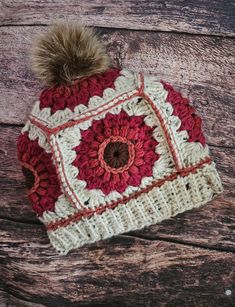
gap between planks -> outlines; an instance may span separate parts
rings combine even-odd
[[[169,243],[173,243],[177,245],[190,246],[188,247],[202,248],[200,249],[215,251],[227,253],[234,253],[235,255],[235,250],[229,248],[221,247],[215,247],[207,246],[199,243],[190,243],[186,241],[176,239],[172,238],[166,238],[162,236],[156,236],[153,238],[144,235],[134,234],[121,234],[121,236],[132,237],[144,240],[153,241],[160,241]]]
[[[229,248],[223,247],[216,247],[208,246],[203,244],[184,241],[182,240],[171,238],[167,238],[163,236],[159,235],[161,236],[150,237],[143,234],[139,234],[133,233],[130,230],[130,233],[125,233],[118,235],[114,236],[117,237],[123,237],[127,238],[132,237],[140,240],[149,241],[158,241],[170,243],[173,243],[177,245],[188,246],[188,247],[199,248],[206,250],[215,251],[226,253],[234,253],[235,255],[235,250],[232,249],[228,247]],[[43,224],[39,221],[32,222],[28,220],[20,220],[9,218],[1,217],[0,215],[0,219],[4,221],[8,221],[25,225],[35,225],[36,227],[45,228]],[[45,231],[46,233],[46,228]]]
[[[141,29],[122,27],[123,28],[104,26],[94,26],[90,25],[89,27],[91,27],[97,30],[103,30],[118,31],[122,30],[136,32],[153,32],[161,34],[161,33],[165,34],[184,35],[200,37],[207,37],[220,38],[224,38],[233,40],[235,39],[235,35],[217,34],[209,33],[211,34],[205,33],[198,33],[182,31],[176,31],[172,30],[168,31],[159,30],[151,29]],[[0,28],[19,27],[48,27],[52,25],[50,24],[29,24],[25,23],[27,24],[0,24]]]

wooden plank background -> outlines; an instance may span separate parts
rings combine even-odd
[[[0,213],[0,306],[135,306],[139,307],[178,306],[234,306],[235,296],[235,212],[234,199],[235,173],[234,108],[235,89],[234,85],[235,59],[235,1],[204,0],[178,1],[140,1],[134,0],[118,1],[98,0],[12,1],[2,0],[0,4],[0,142],[0,174],[1,190]],[[203,118],[206,136],[225,188],[223,195],[201,208],[190,211],[151,227],[112,238],[74,251],[65,257],[59,257],[50,246],[43,227],[36,218],[26,197],[24,179],[16,158],[15,143],[34,101],[39,94],[42,86],[29,70],[27,54],[35,34],[45,30],[55,19],[79,20],[88,25],[95,26],[115,62],[129,68],[155,74],[161,79],[171,82],[190,98]]]

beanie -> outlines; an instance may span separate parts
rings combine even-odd
[[[169,218],[187,210],[203,205],[222,192],[222,185],[209,151],[202,129],[202,121],[188,99],[184,97],[168,83],[160,80],[155,76],[113,65],[94,29],[74,23],[60,23],[51,27],[48,32],[38,36],[31,52],[31,66],[36,75],[43,80],[45,87],[35,104],[18,138],[17,145],[18,158],[26,179],[27,193],[33,208],[41,222],[45,225],[51,244],[60,254],[66,254],[72,249],[116,235],[148,226]]]

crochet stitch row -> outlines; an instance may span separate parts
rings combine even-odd
[[[171,149],[175,162],[177,169],[181,169],[178,165],[175,152],[171,142],[170,143],[170,138],[167,130],[167,126],[164,123],[164,121],[160,113],[154,104],[146,94],[145,95],[146,100],[150,102],[151,105],[158,117],[163,127],[170,150]],[[64,177],[65,182],[66,180],[67,185],[66,190],[67,188],[67,195],[72,201],[74,203],[78,202],[80,206],[80,207],[84,207],[76,196],[77,195],[73,193],[73,189],[70,185],[65,175]],[[144,87],[143,78],[142,74],[141,76],[140,74],[140,88],[137,92],[137,94],[141,94]],[[62,156],[60,152],[58,144],[55,143],[55,144],[57,151],[55,151],[55,158],[56,158],[60,157],[62,160]],[[60,126],[60,130],[68,127],[68,124],[67,124]],[[72,125],[77,125],[80,121],[80,119],[74,122],[72,122]],[[62,162],[62,173],[64,173],[64,167]],[[123,100],[118,100],[118,103],[123,102]],[[131,99],[127,95],[126,100]],[[44,127],[39,127],[46,130],[47,128],[43,126]],[[97,111],[100,112],[99,109],[96,108]],[[59,176],[59,173],[57,169],[57,173]],[[105,106],[101,106],[102,109]],[[106,103],[105,105],[109,104],[110,103]],[[52,153],[53,151],[53,146],[52,148]],[[55,133],[55,131],[52,132]],[[56,132],[58,131],[57,129]],[[173,137],[172,138],[174,141]]]
[[[35,105],[18,141],[18,154],[23,166],[34,175],[31,191],[33,207],[47,228],[52,243],[61,253],[66,253],[72,248],[126,231],[140,228],[169,217],[193,207],[200,206],[222,191],[221,183],[212,161],[202,131],[200,118],[195,113],[195,109],[189,104],[189,100],[184,98],[168,84],[164,82],[158,82],[154,76],[146,76],[125,70],[110,70],[110,80],[107,73],[97,78],[104,81],[99,88],[99,82],[83,79],[84,84],[78,89],[74,84],[70,90],[60,87],[45,91]],[[78,101],[85,83],[89,88],[89,99],[82,98],[77,106],[74,100]],[[131,220],[128,226],[127,217]],[[136,215],[136,221],[132,220]]]
[[[175,172],[168,176],[160,180],[155,182],[149,186],[148,186],[144,189],[133,194],[128,197],[123,197],[123,199],[109,204],[104,205],[99,207],[94,210],[90,209],[86,209],[80,212],[78,212],[64,219],[61,219],[57,221],[52,222],[47,225],[46,226],[48,230],[55,230],[61,227],[65,227],[71,223],[77,222],[78,221],[84,217],[89,218],[95,214],[101,214],[108,209],[112,209],[116,207],[121,204],[126,204],[129,200],[134,199],[135,199],[141,195],[142,193],[146,193],[156,187],[160,187],[166,182],[175,180],[179,176],[183,177],[187,176],[191,173],[194,174],[198,169],[203,167],[205,164],[209,164],[213,161],[212,160],[209,156],[207,158],[196,165],[191,167],[186,168],[179,171]]]
[[[58,228],[54,230],[48,230],[48,234],[51,241],[54,246],[60,253],[65,254],[72,248],[74,248],[119,234],[151,225],[190,209],[201,206],[213,198],[215,194],[221,193],[221,184],[213,162],[210,164],[205,164],[203,168],[198,168],[196,172],[184,177],[178,177],[171,181],[167,181],[159,187],[154,188],[148,192],[141,194],[140,196],[129,201],[124,205],[119,205],[111,209],[107,209],[101,214],[95,214],[87,218],[83,218],[78,221],[71,223],[66,226]],[[68,203],[61,200],[56,210],[58,215],[64,215],[67,210]],[[51,218],[47,214],[44,221],[50,222]]]

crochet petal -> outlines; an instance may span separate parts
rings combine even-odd
[[[79,169],[78,179],[83,180],[87,183],[86,189],[100,189],[106,195],[113,191],[123,193],[128,186],[137,186],[141,183],[141,179],[145,176],[151,176],[153,164],[160,156],[154,152],[158,143],[152,136],[155,127],[148,127],[144,122],[144,116],[130,116],[123,110],[118,114],[107,113],[103,119],[97,120],[93,120],[91,125],[86,131],[82,131],[80,144],[73,149],[77,152],[77,156],[72,164]]]
[[[54,164],[53,165],[51,154],[44,151],[44,149],[40,147],[37,140],[30,140],[27,132],[18,137],[17,147],[18,157],[22,164],[24,168],[28,171],[23,173],[27,176],[33,176],[34,178],[33,186],[30,187],[29,193],[29,197],[32,203],[33,208],[39,216],[43,214],[44,211],[54,211],[55,203],[59,196],[62,194],[56,172]],[[50,198],[51,202],[49,203],[45,200]]]

